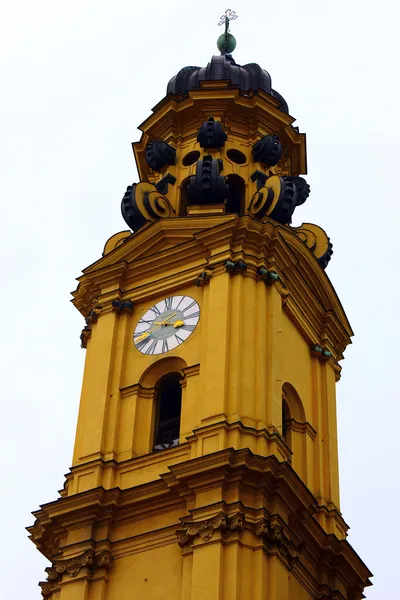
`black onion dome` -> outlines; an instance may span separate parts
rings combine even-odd
[[[201,81],[205,81],[228,80],[242,91],[247,92],[251,90],[256,91],[260,89],[277,99],[280,103],[279,108],[288,114],[288,105],[282,96],[271,87],[271,78],[268,72],[255,63],[248,64],[243,66],[236,64],[232,56],[227,54],[213,56],[211,60],[206,67],[200,67],[190,66],[182,68],[169,82],[167,88],[167,95],[171,93],[176,94],[182,94],[199,87]]]

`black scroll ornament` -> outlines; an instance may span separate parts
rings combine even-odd
[[[289,224],[296,206],[303,204],[309,195],[310,188],[303,178],[299,177],[280,177],[277,175],[272,175],[266,179],[265,183],[260,189],[256,191],[252,198],[248,209],[251,216],[258,219],[268,216],[273,219],[283,224]]]
[[[128,187],[122,201],[121,206],[122,216],[129,227],[135,232],[147,222],[154,222],[161,218],[167,218],[174,215],[175,211],[167,198],[157,190],[154,185],[146,182],[142,182]]]

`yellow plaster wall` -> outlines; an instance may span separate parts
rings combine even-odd
[[[346,526],[338,511],[339,497],[335,384],[340,371],[337,363],[352,333],[337,296],[307,245],[293,228],[247,214],[225,215],[223,205],[197,207],[187,217],[181,190],[188,177],[195,174],[195,165],[181,165],[186,154],[194,150],[223,160],[222,176],[239,175],[245,183],[244,214],[258,188],[251,176],[259,167],[269,175],[298,175],[306,170],[305,136],[292,127],[293,118],[278,110],[276,101],[267,94],[242,94],[222,83],[217,90],[215,83],[191,92],[188,97],[168,97],[142,126],[143,137],[134,147],[143,193],[168,173],[177,178],[165,194],[172,208],[169,218],[145,224],[139,233],[118,233],[106,243],[102,259],[85,269],[73,301],[86,319],[96,310],[85,337],[86,358],[72,467],[61,500],[44,508],[31,532],[40,550],[54,561],[46,593],[50,600],[130,600],[134,598],[188,600],[310,600],[325,593],[318,584],[321,569],[329,573],[331,590],[340,589],[342,598],[354,598],[354,584],[338,582],[327,562],[328,548],[334,547],[336,564],[339,541],[346,536]],[[186,342],[164,356],[148,356],[137,352],[132,339],[137,320],[154,304],[171,295],[189,295],[201,305],[200,324]],[[155,384],[167,372],[178,373],[183,392],[179,446],[152,453],[156,406]],[[273,168],[253,162],[252,147],[263,135],[279,133],[284,150],[281,161]],[[175,147],[177,160],[157,173],[150,170],[145,158],[146,143],[160,137]],[[229,138],[224,148],[202,150],[197,141],[198,127],[211,116],[222,121]],[[245,261],[248,269],[231,275],[226,268],[226,261]],[[291,412],[284,440],[282,422],[282,393]],[[260,279],[260,266],[280,276],[269,285]],[[311,351],[318,343],[331,350],[325,363]],[[302,546],[303,515],[313,548],[313,553]],[[236,164],[227,155],[234,147],[247,157],[243,165]],[[113,303],[130,299],[134,309],[115,311]],[[198,278],[206,270],[211,279],[203,286]],[[103,552],[109,557],[103,564],[99,560]],[[260,465],[268,465],[263,479]],[[307,491],[287,463],[307,486]]]
[[[164,600],[166,597],[180,599],[182,586],[182,559],[179,547],[175,543],[119,558],[114,561],[107,588],[107,600],[132,600],[132,598],[139,598],[155,600]]]
[[[105,460],[128,461],[137,457],[149,455],[141,464],[125,466],[111,480],[125,487],[148,481],[162,473],[170,461],[182,460],[182,450],[172,449],[165,461],[158,454],[151,455],[156,407],[153,389],[158,379],[168,371],[181,373],[182,392],[181,443],[190,442],[183,455],[188,458],[217,451],[227,447],[250,447],[253,452],[264,454],[276,453],[280,460],[290,460],[299,475],[321,501],[339,505],[335,401],[335,373],[329,364],[322,365],[311,355],[309,342],[285,311],[280,294],[274,286],[268,286],[251,276],[231,275],[225,271],[212,277],[210,283],[205,287],[187,286],[170,293],[192,296],[201,306],[201,318],[197,328],[187,341],[164,357],[143,355],[136,350],[131,339],[136,323],[151,305],[163,299],[164,294],[136,304],[131,315],[120,315],[110,312],[102,315],[94,326],[88,346],[74,457],[75,466],[101,456]],[[291,432],[291,455],[283,442],[266,440],[267,432],[282,434],[282,385],[290,383],[300,398],[306,416],[300,420],[311,425],[308,431],[294,428]],[[76,492],[95,484],[89,473],[81,474]],[[226,431],[226,423],[238,423],[248,429]],[[215,426],[213,430],[198,432],[205,427]]]

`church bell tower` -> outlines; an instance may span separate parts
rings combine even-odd
[[[340,511],[335,388],[341,372],[340,360],[353,332],[326,271],[333,245],[319,225],[290,226],[294,210],[307,200],[305,135],[294,126],[285,99],[272,87],[270,74],[256,64],[238,65],[232,57],[235,42],[226,22],[225,34],[217,41],[221,54],[213,57],[206,67],[185,67],[169,81],[166,96],[141,126],[141,139],[132,144],[140,181],[128,187],[122,201],[122,215],[127,227],[107,240],[101,258],[83,271],[72,301],[85,320],[80,340],[86,359],[72,464],[59,498],[36,511],[30,537],[42,554],[52,562],[41,585],[42,597],[48,600],[242,600],[360,600],[372,574],[346,540],[347,526]]]

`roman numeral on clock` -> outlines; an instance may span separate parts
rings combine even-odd
[[[171,310],[173,301],[173,297],[169,297],[165,299],[165,310]]]
[[[175,308],[177,311],[179,308],[179,307],[184,299],[185,297],[186,296],[182,296],[178,304]]]
[[[154,339],[149,346],[145,351],[145,354],[153,354],[155,351],[158,341],[159,340]]]
[[[183,312],[184,314],[192,308],[198,305],[197,304],[197,303],[198,302],[194,301],[191,303],[183,309]]]
[[[151,320],[146,320],[142,318],[141,318],[138,323],[139,324],[144,324],[151,325],[153,321]]]
[[[162,312],[158,309],[157,305],[154,305],[150,310],[154,312],[155,316],[158,317],[161,313]]]
[[[137,342],[136,343],[134,339],[134,342],[136,347],[140,352],[148,342],[149,341],[147,337],[141,340]]]
[[[200,311],[197,311],[191,314],[186,314],[185,310],[184,312],[184,317],[185,319],[198,318],[200,315]]]

